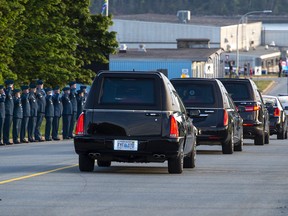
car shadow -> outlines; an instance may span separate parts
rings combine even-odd
[[[197,150],[197,154],[208,155],[216,155],[223,154],[221,150]]]

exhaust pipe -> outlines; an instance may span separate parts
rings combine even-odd
[[[154,154],[153,157],[158,159],[159,157],[160,159],[160,155],[158,154]]]
[[[162,154],[154,154],[153,157],[157,159],[162,159],[166,158],[166,155]]]
[[[101,157],[101,154],[99,153],[89,153],[88,155],[93,158],[97,159],[97,158]]]

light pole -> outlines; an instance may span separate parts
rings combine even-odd
[[[236,75],[239,76],[239,70],[238,72],[239,66],[239,26],[242,21],[243,24],[243,19],[248,16],[252,14],[260,14],[265,13],[263,14],[272,13],[272,10],[264,10],[262,11],[252,11],[245,14],[240,17],[242,18],[240,18],[237,26],[236,39]]]

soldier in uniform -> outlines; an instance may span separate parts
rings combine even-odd
[[[37,120],[38,102],[37,104],[36,93],[36,85],[32,83],[29,86],[29,97],[28,97],[30,105],[30,116],[28,126],[28,141],[31,142],[35,142],[35,137],[34,137]]]
[[[84,105],[86,102],[88,94],[87,91],[87,86],[83,85],[81,87],[80,85],[80,90],[82,90],[84,95]]]
[[[69,137],[72,138],[74,137],[73,134],[74,129],[76,120],[77,118],[77,106],[76,89],[76,83],[77,82],[73,81],[69,83],[70,89],[70,93],[69,97],[72,105],[72,109],[73,113],[72,111],[71,122],[69,132]]]
[[[29,100],[29,86],[21,86],[22,92],[21,96],[21,100],[23,111],[23,116],[21,125],[20,140],[21,143],[27,143],[29,142],[25,139],[27,130],[28,128],[28,124],[31,113],[30,115],[30,111],[31,112]]]
[[[85,101],[84,95],[84,93],[81,89],[77,91],[77,119],[83,111],[84,105],[84,99]]]
[[[36,97],[38,106],[37,119],[35,131],[35,140],[39,142],[43,142],[42,136],[40,131],[44,116],[45,116],[46,98],[45,99],[46,95],[45,92],[43,88],[44,84],[42,80],[37,80],[37,84]]]
[[[54,108],[54,115],[52,125],[52,139],[55,140],[60,140],[59,135],[58,137],[59,123],[60,119],[62,115],[63,109],[60,93],[60,89],[58,85],[57,87],[53,88],[54,93],[52,97]]]
[[[23,110],[21,100],[21,91],[20,89],[16,89],[12,92],[14,92],[14,96],[13,101],[14,99],[13,119],[13,128],[12,132],[13,136],[13,143],[16,144],[20,144],[20,143],[18,139],[20,132],[21,128],[21,124],[23,116]]]
[[[6,96],[4,90],[4,86],[2,85],[0,85],[0,146],[5,145],[2,141],[3,127],[5,119],[5,102]]]
[[[71,121],[71,119],[73,112],[72,104],[69,97],[70,93],[70,88],[68,87],[64,87],[63,90],[64,94],[62,96],[63,112],[62,119],[63,117],[63,139],[69,139],[69,132]]]
[[[52,123],[54,115],[54,107],[52,97],[52,89],[50,88],[46,88],[46,99],[45,116],[46,121],[45,130],[45,140],[48,141],[52,141],[51,136]]]
[[[12,91],[14,87],[14,81],[12,80],[6,80],[5,82],[6,86],[5,93],[6,97],[5,102],[5,117],[3,133],[3,140],[4,144],[8,145],[12,145],[13,143],[10,142],[9,138],[10,130],[13,118],[14,103],[12,93]]]

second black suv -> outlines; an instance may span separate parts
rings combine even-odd
[[[221,145],[223,154],[232,154],[234,150],[238,151],[242,151],[243,145],[243,129],[242,125],[243,121],[238,112],[233,102],[222,83],[216,79],[194,78],[186,78],[184,79],[172,79],[171,81],[181,98],[190,115],[193,119],[193,123],[199,131],[197,138],[197,145]]]
[[[250,138],[254,139],[254,145],[264,145],[264,143],[269,144],[269,114],[264,104],[262,96],[255,83],[250,79],[232,79],[224,78],[220,80],[223,84],[234,101],[235,105],[239,108],[240,114],[243,119],[243,128],[244,138]]]

